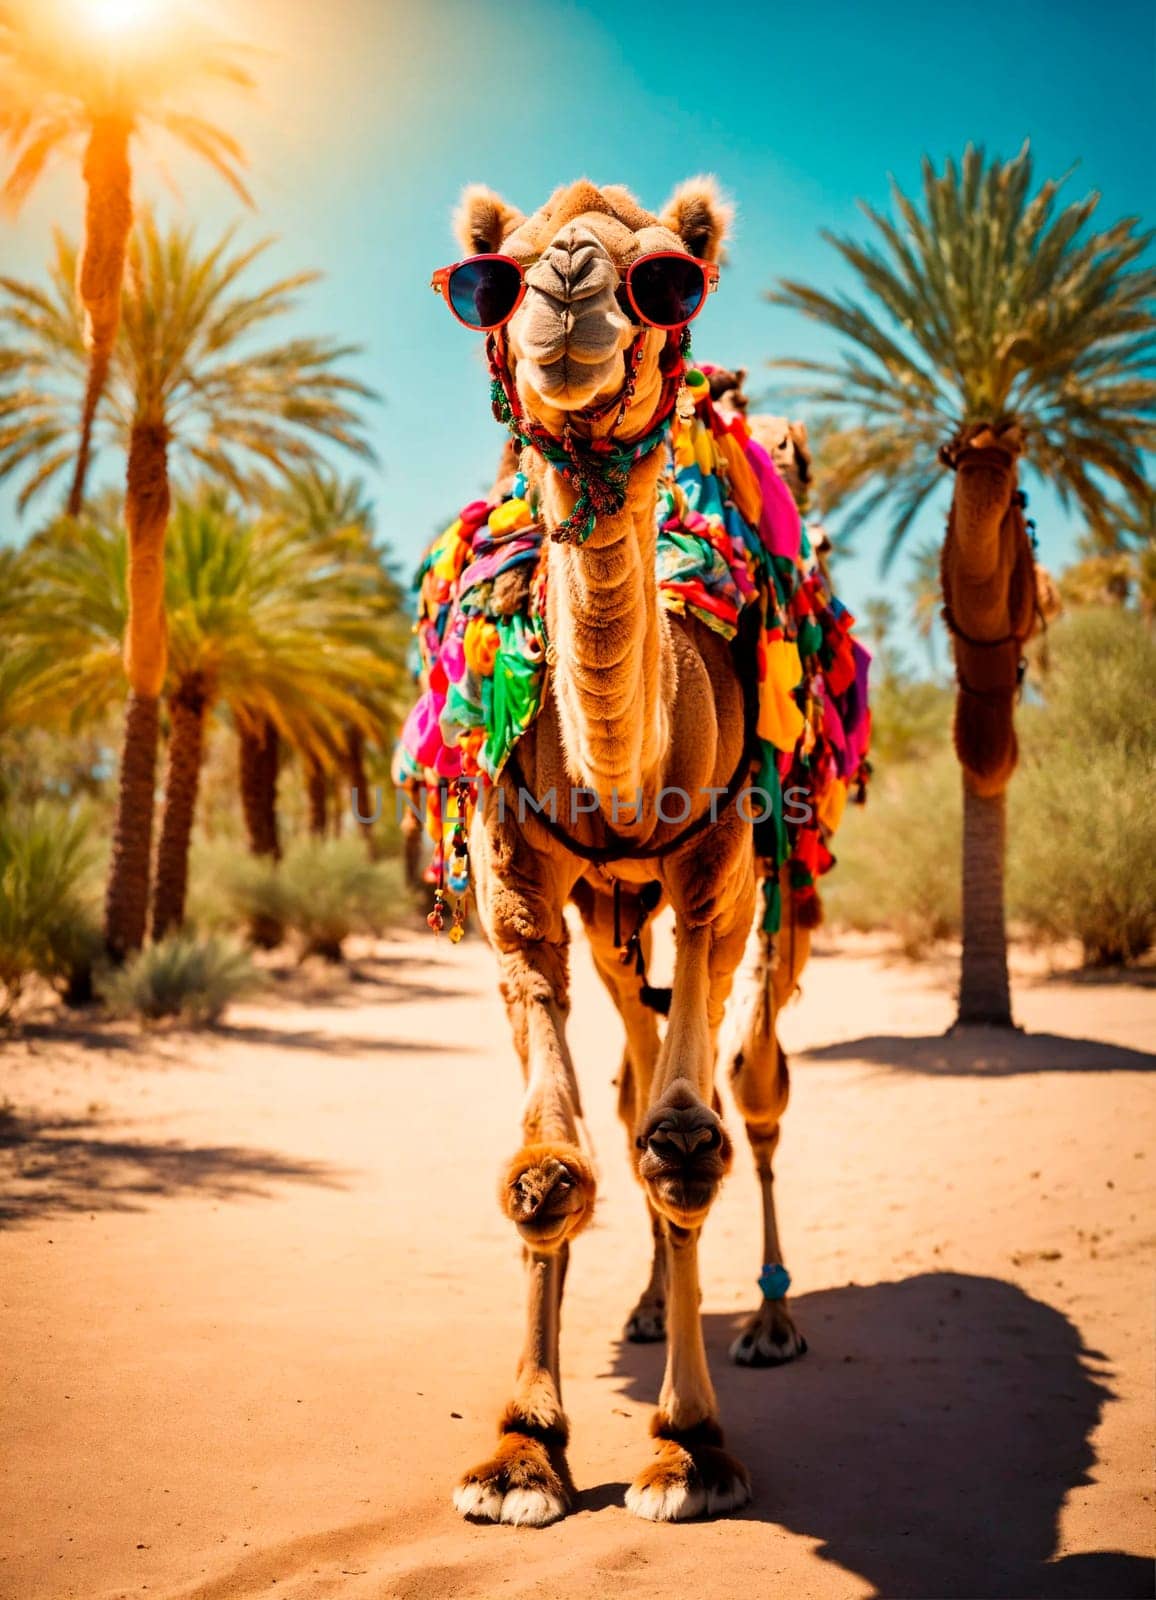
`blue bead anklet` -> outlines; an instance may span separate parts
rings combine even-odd
[[[780,1263],[764,1265],[758,1279],[758,1283],[764,1298],[769,1301],[777,1301],[785,1297],[790,1287],[791,1279],[786,1267]]]

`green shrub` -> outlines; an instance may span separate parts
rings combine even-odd
[[[214,876],[219,913],[214,918],[214,926],[243,927],[250,942],[262,948],[273,948],[283,941],[293,918],[290,887],[280,864],[267,856],[256,857],[239,845],[229,853],[221,855]]]
[[[834,844],[838,864],[820,884],[827,920],[863,931],[885,928],[896,934],[907,954],[917,956],[937,941],[957,933],[960,926],[960,899],[962,806],[960,771],[950,747],[925,760],[881,768],[871,786],[866,807],[847,807]]]
[[[111,1011],[119,1015],[134,1015],[150,1021],[176,1017],[195,1026],[217,1022],[229,1003],[257,989],[261,981],[246,950],[232,942],[216,935],[200,938],[185,930],[142,949],[120,970],[110,975],[102,985]]]
[[[43,804],[26,809],[14,808],[0,812],[0,1021],[9,1017],[31,976],[36,975],[53,982],[76,982],[95,959],[100,943],[87,823],[84,816]]]
[[[871,691],[872,730],[871,735],[871,759],[878,767],[890,769],[943,750],[950,746],[954,698],[954,690],[945,684],[915,679],[894,672],[876,675]]]
[[[379,933],[392,921],[405,901],[398,862],[370,862],[361,838],[331,841],[304,840],[291,848],[276,871],[277,889],[265,906],[283,908],[284,919],[301,940],[305,954],[316,953],[332,960],[340,959],[342,943],[354,932]]]
[[[1089,964],[1134,960],[1156,939],[1156,854],[1152,847],[1156,798],[1156,637],[1140,618],[1117,609],[1076,613],[1052,627],[1051,665],[1041,684],[1042,704],[1029,707],[1021,719],[1021,768],[1011,788],[1009,910],[1037,934],[1050,939],[1079,938]]]
[[[316,953],[333,960],[340,959],[343,942],[352,933],[378,933],[408,907],[399,861],[370,861],[361,836],[338,840],[302,840],[291,846],[281,863],[249,854],[243,845],[216,841],[193,851],[189,921],[199,929],[211,931],[244,930],[252,943],[269,948],[291,931],[305,954]]]

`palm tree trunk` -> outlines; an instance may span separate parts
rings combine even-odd
[[[120,774],[105,911],[105,942],[111,956],[118,961],[143,945],[147,918],[159,711],[157,698],[129,693],[126,710]]]
[[[339,815],[348,804],[351,814],[358,819],[374,814],[374,797],[371,792],[365,762],[364,736],[357,728],[348,729],[347,744],[347,770],[349,786],[348,801],[339,790],[338,801]],[[372,861],[376,856],[375,842],[372,823],[357,820],[357,826],[363,837],[369,857]]]
[[[168,433],[164,425],[140,421],[133,424],[127,470],[125,517],[128,540],[127,590],[128,610],[125,646],[125,668],[131,686],[138,692],[159,697],[163,689],[167,660],[167,643],[164,601],[164,546],[170,506],[167,460]]]
[[[167,469],[167,433],[163,426],[139,422],[133,425],[128,463],[125,515],[129,544],[127,579],[128,609],[124,656],[130,691],[126,716],[121,772],[106,901],[105,934],[108,951],[118,960],[143,944],[149,899],[150,867],[159,696],[163,687],[167,658],[164,604],[164,541],[169,509]]]
[[[325,772],[319,764],[307,759],[306,770],[307,793],[309,809],[309,833],[315,838],[324,838],[327,830],[328,810],[328,784]]]
[[[275,863],[280,861],[282,853],[280,844],[276,804],[280,736],[270,719],[264,718],[254,724],[242,726],[239,733],[240,781],[242,803],[251,854],[268,858]],[[285,935],[285,927],[277,917],[261,912],[254,912],[249,918],[249,937],[258,948],[271,949],[281,944]]]
[[[204,681],[200,674],[190,674],[169,700],[171,727],[165,777],[161,833],[158,847],[151,930],[154,941],[161,940],[170,929],[180,926],[184,920],[189,853],[204,746],[204,728],[208,698]]]
[[[974,793],[964,774],[963,879],[963,939],[958,1024],[983,1024],[991,1026],[1012,1027],[1004,906],[1004,875],[1006,832],[1006,791],[987,797]]]
[[[89,368],[82,413],[77,461],[67,507],[69,514],[77,517],[82,510],[95,415],[107,378],[118,329],[127,244],[132,223],[131,170],[129,159],[130,121],[114,114],[94,119],[84,159],[83,174],[86,187],[85,237],[78,275],[78,292],[85,311],[85,331],[89,352]]]
[[[256,856],[268,856],[280,861],[281,855],[276,804],[279,755],[279,736],[273,723],[266,718],[254,725],[242,726],[239,735],[239,759],[241,799],[251,853]]]

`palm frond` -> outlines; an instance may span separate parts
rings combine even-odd
[[[1063,178],[1034,187],[1031,155],[1027,144],[1012,161],[988,160],[982,150],[969,145],[959,166],[949,160],[940,173],[924,159],[921,197],[911,200],[893,181],[891,218],[864,206],[873,236],[866,241],[827,236],[857,285],[857,293],[826,293],[794,281],[782,281],[768,298],[833,331],[842,341],[836,358],[776,361],[812,380],[791,392],[839,415],[842,424],[825,442],[835,464],[818,463],[820,503],[845,507],[852,526],[890,505],[893,514],[883,556],[890,561],[935,486],[937,446],[965,423],[1017,419],[1027,427],[1030,467],[1053,482],[1100,533],[1132,508],[1140,516],[1153,500],[1147,457],[1156,446],[1156,268],[1149,264],[1153,237],[1129,216],[1098,232],[1091,229],[1098,195],[1061,205]]]
[[[175,471],[183,460],[198,463],[248,501],[259,501],[277,477],[310,471],[322,440],[369,461],[374,457],[363,419],[363,403],[376,398],[372,390],[344,369],[358,348],[331,340],[304,336],[277,341],[272,326],[317,279],[309,270],[250,285],[270,240],[239,244],[231,228],[203,251],[188,227],[161,228],[145,209],[132,235],[117,346],[98,417],[101,440],[125,445],[134,421],[153,421],[167,428]],[[67,456],[57,449],[75,436],[88,364],[80,315],[73,290],[77,250],[67,239],[58,236],[48,287],[0,277],[0,476],[28,474],[21,503],[57,480]]]

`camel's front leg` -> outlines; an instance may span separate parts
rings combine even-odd
[[[515,1393],[499,1420],[500,1441],[492,1457],[467,1472],[454,1492],[454,1505],[465,1517],[475,1520],[542,1527],[566,1514],[573,1502],[573,1487],[565,1455],[569,1427],[561,1406],[559,1375],[559,1323],[568,1244],[550,1253],[525,1250],[528,1297],[526,1341],[518,1367]]]
[[[668,1348],[665,1377],[652,1430],[657,1441],[654,1459],[627,1490],[627,1507],[651,1520],[678,1520],[743,1506],[751,1495],[746,1468],[725,1450],[702,1334],[697,1254],[701,1227],[732,1157],[731,1143],[712,1105],[713,1037],[741,950],[750,896],[739,907],[738,927],[688,926],[680,917],[670,1022],[655,1076],[650,1106],[639,1133],[639,1170],[656,1210],[664,1220],[667,1238]]]
[[[570,1240],[591,1217],[595,1194],[594,1173],[578,1145],[580,1101],[564,1036],[566,1006],[566,942],[559,908],[552,938],[498,949],[503,991],[527,1081],[523,1115],[523,1145],[503,1172],[499,1200],[524,1242],[528,1293],[526,1334],[513,1395],[499,1421],[500,1443],[491,1457],[465,1474],[454,1494],[456,1509],[471,1519],[541,1526],[567,1513],[574,1494],[564,1454],[569,1430],[560,1394],[559,1339],[561,1300]],[[502,939],[507,930],[490,922],[491,937]]]

